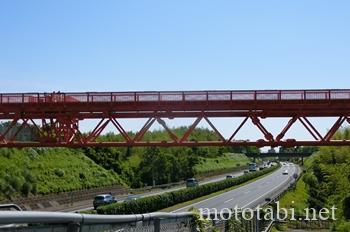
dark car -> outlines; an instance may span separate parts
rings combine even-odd
[[[110,194],[104,194],[102,195],[98,195],[94,198],[93,205],[94,209],[97,209],[98,206],[105,205],[117,202],[117,200]]]
[[[233,175],[228,175],[227,174],[226,179],[231,179],[236,177]]]
[[[191,187],[195,187],[199,185],[198,182],[195,178],[190,178],[186,180],[186,186],[187,188]]]

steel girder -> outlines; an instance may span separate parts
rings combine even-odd
[[[0,131],[0,147],[59,147],[110,146],[250,146],[305,146],[350,145],[350,140],[334,140],[334,135],[345,122],[350,122],[350,90],[264,90],[242,91],[210,91],[144,92],[63,93],[34,93],[0,94],[0,120],[9,120],[9,124]],[[231,136],[226,139],[212,121],[213,117],[226,118],[233,118],[242,117],[243,121],[235,128],[233,128]],[[217,141],[195,141],[189,138],[194,130],[201,121],[205,121],[217,136]],[[183,135],[177,135],[165,123],[165,118],[196,118]],[[146,141],[144,137],[154,123],[161,125],[168,134],[170,139],[166,141]],[[261,132],[261,138],[255,141],[243,140],[238,140],[237,135],[248,121],[252,122],[257,131]],[[298,140],[291,138],[285,138],[286,134],[298,120],[311,136],[311,140]],[[144,118],[148,119],[140,130],[134,135],[129,132],[120,124],[119,119]],[[322,135],[317,127],[309,120],[313,117],[336,117],[337,119],[326,134]],[[280,133],[274,134],[264,125],[262,119],[269,118],[290,118]],[[122,139],[117,141],[102,142],[98,139],[110,123]],[[38,139],[34,141],[18,141],[18,135],[26,128],[31,128]],[[99,119],[93,130],[83,133],[79,122],[86,119]]]
[[[168,127],[163,119],[158,117],[150,117],[135,135],[129,134],[117,119],[113,117],[103,118],[98,122],[92,131],[86,133],[82,133],[79,127],[79,120],[75,118],[60,117],[56,119],[43,119],[40,125],[33,119],[28,117],[16,118],[11,121],[6,128],[0,135],[0,147],[73,147],[96,146],[114,146],[118,147],[143,146],[159,146],[163,147],[178,146],[255,146],[259,147],[266,146],[283,146],[287,147],[296,146],[333,146],[350,145],[350,140],[333,140],[332,138],[338,130],[346,121],[350,123],[350,117],[346,116],[340,116],[334,123],[329,131],[323,136],[307,117],[301,116],[293,116],[279,133],[274,135],[263,125],[260,117],[254,116],[248,116],[235,128],[233,128],[231,136],[227,139],[222,135],[222,132],[213,124],[210,118],[205,116],[196,118],[192,124],[187,129],[183,135],[177,135]],[[194,130],[202,120],[207,122],[207,123],[218,138],[216,141],[195,141],[189,139]],[[293,139],[284,139],[285,135],[290,129],[296,121],[300,121],[308,133],[312,136],[313,140],[309,140],[301,141]],[[261,132],[262,138],[255,141],[243,140],[237,140],[236,135],[249,120],[250,120],[257,130]],[[162,126],[169,136],[170,139],[166,141],[144,141],[144,136],[155,122]],[[99,142],[98,138],[104,131],[108,124],[112,124],[114,126],[116,133],[121,135],[122,140],[103,142]],[[38,137],[38,141],[18,141],[16,138],[21,131],[30,125],[34,125],[35,133]]]

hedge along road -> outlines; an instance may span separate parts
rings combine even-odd
[[[119,203],[102,206],[97,209],[97,214],[130,214],[145,213],[157,211],[171,207],[176,205],[180,203],[186,202],[217,192],[220,194],[219,192],[226,189],[243,184],[276,170],[280,167],[276,166],[256,172],[230,179],[208,184],[203,185],[193,188],[184,189],[163,194],[155,196],[151,196],[136,200],[137,201],[131,201],[124,203]]]
[[[300,168],[296,165],[291,164],[283,166],[276,171],[269,175],[255,181],[233,190],[224,193],[184,207],[171,212],[185,212],[194,207],[198,209],[203,208],[215,209],[219,211],[224,208],[232,209],[236,207],[243,208],[255,208],[260,204],[264,203],[266,198],[269,198],[276,195],[281,192],[288,187],[291,183],[295,181],[293,174],[300,174]],[[284,170],[288,170],[288,175],[283,175]]]

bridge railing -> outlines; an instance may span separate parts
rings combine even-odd
[[[189,232],[198,231],[198,219],[191,212],[179,213],[157,213],[126,215],[99,215],[70,213],[48,212],[36,212],[24,211],[20,212],[6,211],[0,211],[0,232],[6,231],[37,232],[55,231],[58,232],[90,232],[94,231],[107,232],[111,231],[136,232],[146,232],[150,231],[155,232],[171,232],[176,231]],[[206,231],[218,231],[222,232],[237,231],[259,232],[264,228],[262,222],[257,219],[256,213],[254,213],[254,217],[250,220],[235,221],[238,223],[233,223],[229,220],[217,219],[220,215],[212,215],[208,217],[216,220],[211,220],[200,226]],[[205,219],[209,215],[203,215]],[[229,217],[225,213],[224,217]]]
[[[254,101],[299,100],[350,100],[350,90],[258,90],[254,91],[174,91],[152,92],[97,92],[75,93],[62,93],[58,92],[48,93],[4,93],[0,94],[0,104],[13,103],[48,103],[63,102],[67,103],[78,102],[88,103],[111,102],[177,102],[183,101],[185,102],[206,101]]]
[[[22,211],[23,212],[3,211],[0,214],[0,231],[11,231],[13,230],[26,232],[27,231],[66,231],[71,232],[102,231],[153,231],[157,232],[162,231],[177,231],[181,228],[181,231],[191,231],[192,213],[179,213],[175,214],[167,213],[156,213],[127,215],[100,215],[86,214],[70,213]]]

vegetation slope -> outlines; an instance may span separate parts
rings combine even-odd
[[[50,149],[43,148],[17,149],[12,149],[2,148],[0,151],[0,199],[17,197],[21,195],[26,197],[30,194],[44,194],[62,192],[66,191],[96,187],[106,185],[119,184],[123,184],[123,182],[116,173],[107,170],[98,165],[89,158],[83,154],[81,150],[74,150],[62,148]]]
[[[323,208],[328,208],[329,210],[332,206],[336,206],[336,216],[337,220],[334,224],[333,231],[350,231],[350,156],[350,147],[346,146],[342,147],[321,147],[317,153],[307,160],[305,167],[306,171],[294,190],[288,193],[281,200],[283,206],[293,206],[289,203],[292,201],[296,202],[295,209],[296,207],[296,212],[302,213],[304,208],[313,208],[319,211]],[[338,132],[333,139],[339,140],[350,139],[350,129],[346,128]]]
[[[30,194],[46,194],[86,188],[99,187],[105,185],[120,184],[135,188],[157,184],[163,184],[181,181],[199,174],[206,174],[220,170],[228,170],[245,164],[250,161],[246,156],[239,154],[232,154],[247,151],[258,151],[258,149],[251,147],[244,148],[240,147],[233,148],[229,147],[180,147],[164,148],[150,147],[146,148],[140,147],[115,148],[111,147],[98,147],[94,148],[73,149],[61,148],[0,149],[0,187],[1,191],[0,198],[16,197],[21,195],[26,196]],[[198,127],[189,138],[193,141],[218,139],[213,131]],[[170,140],[167,132],[163,130],[155,130],[145,134],[143,140]],[[99,141],[119,141],[123,139],[121,135],[110,133],[99,137]],[[30,129],[17,134],[19,140],[35,139]],[[173,129],[179,137],[189,128],[183,127]],[[0,127],[0,132],[6,129],[7,125],[3,123]],[[133,133],[128,133],[133,137]]]

